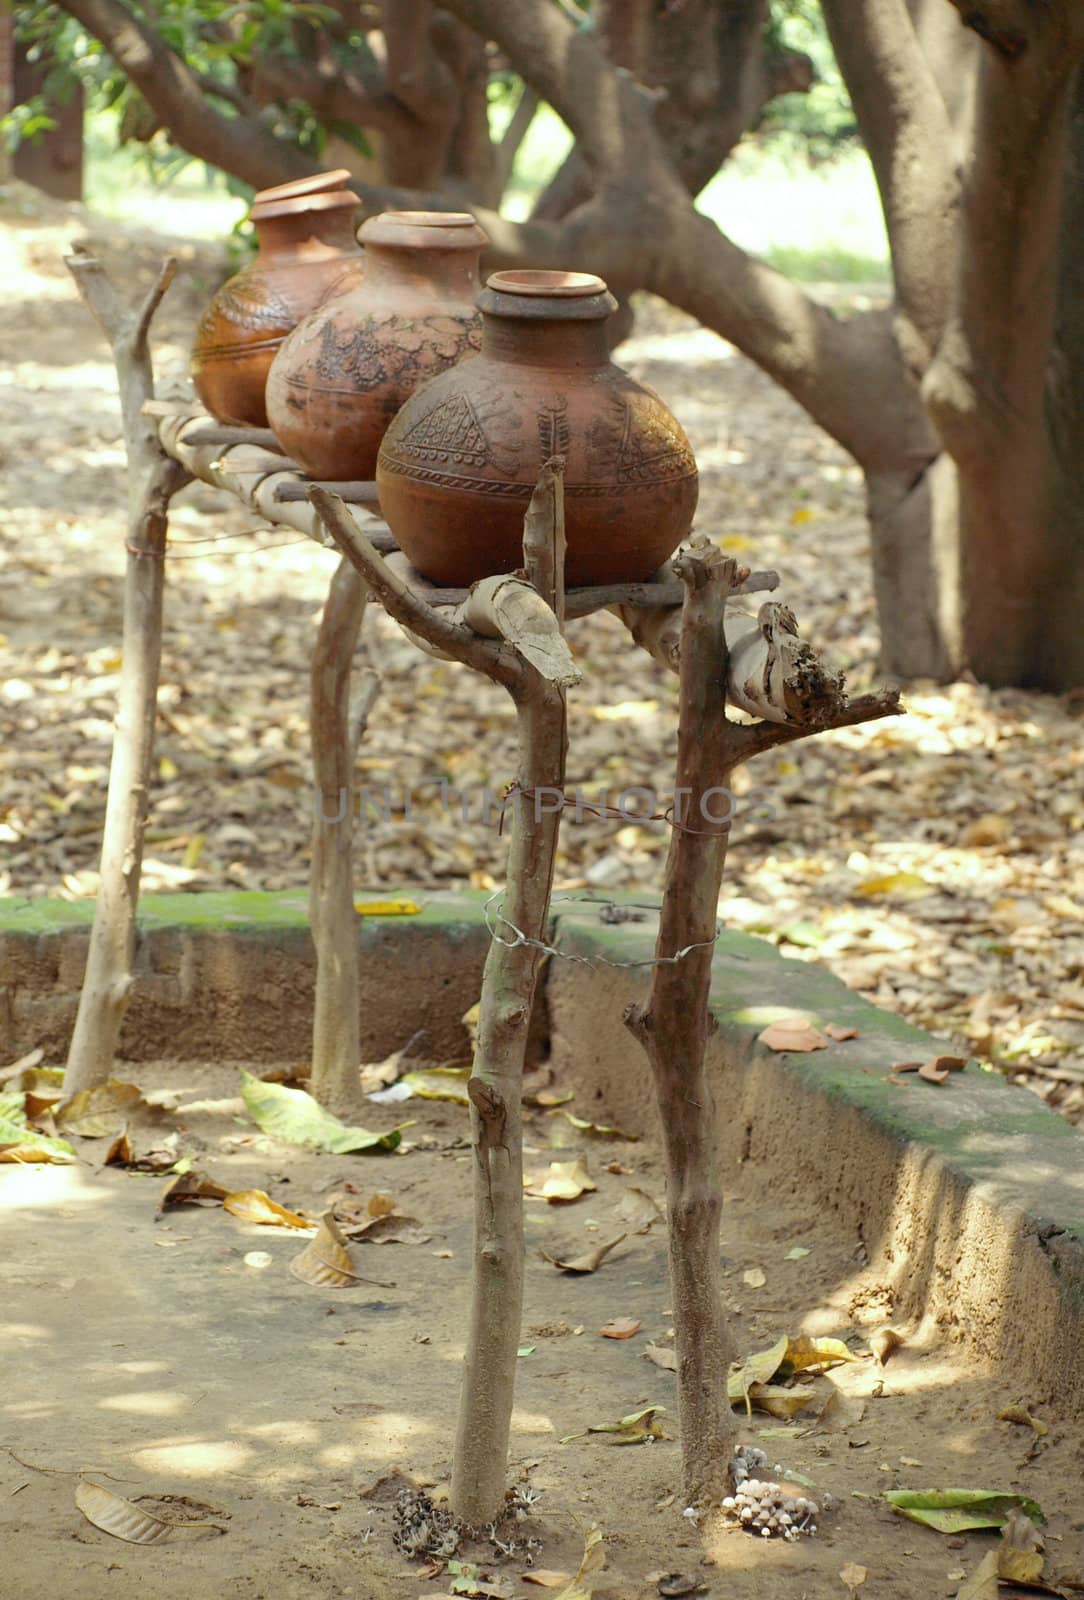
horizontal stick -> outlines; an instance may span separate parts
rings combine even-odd
[[[315,484],[334,493],[346,503],[379,506],[376,483],[370,480],[358,480],[337,482],[329,480],[306,480],[294,482],[284,482],[277,487],[276,498],[285,502],[308,500],[308,490]]]
[[[285,456],[285,451],[270,428],[246,427],[209,422],[186,433],[186,442],[192,445],[233,445],[248,444],[265,449],[279,456]]]

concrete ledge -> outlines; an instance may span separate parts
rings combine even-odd
[[[832,1207],[858,1232],[868,1262],[855,1265],[851,1303],[883,1307],[885,1319],[927,1320],[1009,1377],[1020,1393],[1084,1417],[1084,1136],[1026,1092],[973,1065],[940,1090],[913,1077],[898,1085],[887,1081],[893,1064],[939,1053],[937,1041],[863,1000],[819,967],[780,957],[774,947],[747,935],[726,933],[714,955],[712,1005],[718,1028],[710,1059],[724,1163],[742,1166],[766,1205],[781,1194],[799,1195],[812,1213]],[[146,896],[141,905],[137,984],[120,1043],[125,1058],[308,1060],[314,964],[305,893]],[[657,919],[605,925],[597,905],[557,901],[552,936],[559,950],[582,960],[547,962],[543,996],[554,1063],[582,1097],[632,1132],[658,1131],[648,1062],[622,1024],[623,1008],[646,993]],[[419,916],[362,918],[362,1038],[365,1057],[378,1060],[422,1027],[426,1054],[447,1058],[465,1053],[461,1014],[477,997],[488,943],[481,893],[404,891],[424,906]],[[93,907],[85,903],[0,900],[0,1062],[40,1044],[54,1058],[63,1055],[74,1016]],[[860,1029],[860,1038],[808,1055],[778,1055],[755,1043],[764,1024],[791,1009]]]

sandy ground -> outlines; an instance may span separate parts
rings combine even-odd
[[[243,1117],[235,1069],[141,1068],[141,1087],[180,1090],[180,1107],[132,1125],[137,1150],[179,1129],[178,1149],[227,1187],[264,1188],[285,1207],[314,1218],[351,1184],[359,1209],[379,1189],[428,1236],[414,1244],[354,1245],[359,1272],[376,1281],[337,1291],[307,1288],[287,1270],[306,1239],[239,1221],[218,1207],[154,1214],[166,1179],[100,1167],[106,1141],[80,1141],[78,1167],[0,1168],[0,1223],[5,1269],[0,1525],[4,1556],[0,1593],[25,1600],[130,1600],[220,1594],[243,1600],[415,1600],[448,1594],[448,1574],[431,1577],[392,1546],[391,1471],[437,1486],[447,1481],[466,1314],[470,1169],[461,1107],[412,1101],[402,1154],[344,1157],[310,1154],[261,1136]],[[1080,1438],[1040,1406],[1050,1431],[1030,1458],[1031,1430],[998,1419],[998,1411],[1029,1398],[989,1382],[947,1349],[911,1339],[881,1368],[869,1355],[816,1379],[814,1407],[787,1424],[755,1412],[742,1431],[784,1469],[840,1502],[800,1544],[765,1543],[710,1516],[698,1525],[683,1517],[676,1441],[616,1448],[607,1436],[569,1437],[652,1404],[666,1407],[665,1431],[675,1432],[674,1376],[644,1358],[649,1341],[666,1344],[671,1330],[663,1233],[630,1234],[593,1276],[567,1277],[540,1257],[586,1250],[623,1232],[615,1211],[632,1185],[662,1199],[659,1155],[643,1143],[584,1141],[556,1111],[528,1115],[528,1172],[583,1155],[598,1189],[566,1207],[528,1199],[526,1309],[512,1444],[513,1467],[538,1491],[535,1513],[517,1535],[540,1540],[534,1566],[575,1573],[586,1527],[603,1529],[608,1567],[594,1576],[595,1600],[648,1600],[661,1573],[691,1574],[718,1600],[823,1600],[846,1592],[838,1573],[850,1563],[869,1570],[861,1594],[886,1600],[953,1595],[995,1538],[981,1533],[954,1540],[899,1518],[879,1497],[885,1488],[957,1485],[1019,1491],[1037,1499],[1048,1516],[1048,1571],[1084,1579]],[[741,1185],[727,1193],[725,1291],[742,1353],[769,1347],[783,1332],[841,1336],[860,1354],[887,1308],[844,1216],[811,1216],[785,1204],[759,1209]],[[161,1545],[134,1548],[91,1527],[73,1505],[80,1474],[124,1496],[210,1519],[220,1528],[177,1532]],[[517,1598],[547,1592],[524,1582],[525,1562],[476,1547],[463,1551]],[[835,1388],[865,1399],[864,1414],[839,1432],[816,1416]],[[612,1317],[638,1318],[642,1330],[625,1341],[598,1336]],[[371,1126],[391,1126],[394,1109],[372,1107]],[[273,1258],[264,1270],[244,1264],[254,1250]],[[766,1283],[753,1290],[743,1276],[759,1267]]]

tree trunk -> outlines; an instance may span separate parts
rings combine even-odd
[[[317,961],[310,1091],[320,1104],[342,1116],[355,1115],[361,1107],[358,966],[358,919],[354,907],[353,858],[355,788],[353,775],[357,746],[376,688],[376,674],[369,672],[356,713],[350,707],[351,665],[368,599],[364,582],[344,557],[332,578],[311,661],[310,719],[316,808],[313,829],[309,908]]]

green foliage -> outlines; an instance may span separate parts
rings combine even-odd
[[[755,135],[782,155],[806,159],[812,166],[827,161],[860,144],[860,135],[851,102],[831,48],[818,0],[772,0],[765,41],[770,49],[799,51],[811,57],[816,79],[808,92],[782,95],[768,106]]]

